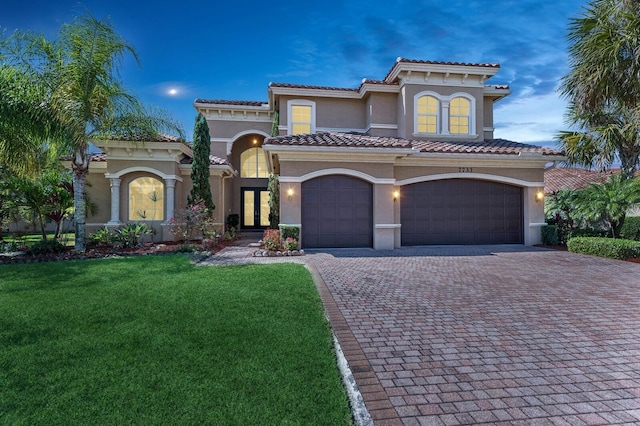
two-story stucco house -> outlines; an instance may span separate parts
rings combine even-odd
[[[560,151],[493,138],[493,104],[511,93],[507,86],[485,84],[499,71],[499,64],[442,63],[399,58],[382,80],[363,80],[357,89],[274,83],[268,85],[268,100],[263,102],[197,99],[193,106],[207,118],[211,137],[211,185],[219,221],[233,213],[239,214],[241,230],[261,229],[268,225],[268,174],[279,174],[281,195],[280,224],[300,225],[302,247],[370,247],[389,250],[400,246],[435,244],[539,244],[540,228],[544,221],[542,196],[545,164],[564,159]],[[170,139],[143,143],[117,142],[97,143],[105,151],[91,166],[90,183],[94,201],[105,207],[93,225],[116,224],[131,220],[153,220],[160,226],[185,204],[191,185],[189,176],[192,153],[188,145]],[[276,137],[271,137],[274,120],[278,120]],[[149,194],[155,194],[156,205],[149,204]],[[162,236],[170,238],[165,228]]]

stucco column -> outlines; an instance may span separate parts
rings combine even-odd
[[[111,200],[111,220],[106,224],[111,225],[119,225],[121,224],[119,216],[120,210],[120,189],[121,179],[117,178],[110,178]]]
[[[443,101],[441,102],[442,108],[442,117],[441,122],[442,128],[439,130],[441,130],[441,134],[449,134],[449,128],[450,116],[449,118],[450,110],[450,102],[448,101]]]
[[[175,189],[176,179],[170,178],[165,178],[166,191],[166,213],[165,222],[167,222],[174,217],[175,201]]]

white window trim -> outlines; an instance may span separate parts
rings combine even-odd
[[[310,133],[316,133],[316,102],[302,99],[295,99],[287,101],[287,134],[292,136],[292,106],[311,106],[311,120]]]
[[[439,110],[436,135],[441,135],[457,137],[476,137],[475,126],[476,104],[475,98],[467,93],[461,92],[457,92],[448,96],[444,96],[432,91],[424,91],[414,95],[414,136],[418,136],[435,135],[431,133],[418,132],[417,114],[418,108],[418,100],[423,96],[431,96],[437,99],[440,107]],[[449,110],[450,100],[459,97],[467,99],[470,103],[469,130],[469,134],[450,134],[449,129],[449,119],[450,115]]]

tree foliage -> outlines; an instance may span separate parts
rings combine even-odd
[[[119,77],[119,69],[124,55],[131,55],[137,61],[136,52],[114,29],[109,20],[99,20],[90,15],[76,18],[73,22],[63,24],[56,39],[49,40],[42,35],[26,32],[16,32],[0,41],[0,89],[3,94],[0,101],[0,160],[25,173],[33,171],[37,155],[44,151],[66,152],[71,155],[72,161],[76,231],[76,250],[84,252],[86,235],[85,184],[90,162],[89,147],[90,141],[96,139],[153,140],[162,131],[182,133],[180,126],[163,113],[145,108],[135,97],[125,91]]]
[[[204,203],[208,211],[212,213],[215,208],[212,197],[209,179],[210,175],[210,137],[209,128],[205,118],[202,114],[198,114],[195,119],[193,149],[193,159],[191,173],[191,178],[193,185],[188,200],[188,204],[191,205],[197,204],[200,200]]]
[[[606,169],[619,159],[622,165],[623,177],[627,178],[634,175],[640,160],[640,140],[638,132],[640,119],[640,3],[634,0],[594,0],[588,4],[582,16],[571,21],[569,28],[569,54],[570,72],[562,79],[561,92],[569,100],[568,121],[578,131],[564,131],[557,134],[557,139],[566,152],[569,164]]]
[[[581,216],[592,222],[603,221],[607,226],[612,237],[615,238],[620,238],[620,231],[623,225],[627,212],[631,206],[640,202],[640,181],[636,178],[626,178],[621,174],[614,174],[603,184],[590,183],[587,188],[577,191],[575,197],[576,208]]]

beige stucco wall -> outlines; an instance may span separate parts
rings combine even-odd
[[[389,179],[393,178],[393,165],[389,163],[367,163],[331,161],[323,161],[319,162],[313,161],[301,161],[289,162],[285,161],[280,163],[281,171],[281,176],[292,176],[299,177],[306,174],[322,170],[333,169],[345,169],[352,170],[364,173],[375,178],[384,178]]]
[[[394,93],[371,93],[366,99],[366,125],[375,124],[382,124],[397,125],[397,100],[398,94]]]
[[[365,108],[364,101],[359,99],[349,99],[314,97],[302,97],[280,96],[279,101],[280,125],[287,126],[289,122],[288,113],[288,101],[299,99],[315,102],[316,120],[316,128],[334,130],[364,129],[366,127]]]
[[[488,129],[492,129],[494,124],[493,121],[493,98],[484,98],[484,103],[483,101],[484,107],[483,106],[484,114],[484,121],[483,126]],[[493,131],[484,131],[484,139],[488,140],[494,137]]]
[[[544,172],[542,168],[521,168],[481,167],[475,166],[469,167],[469,163],[464,162],[466,172],[461,172],[459,166],[456,164],[447,167],[419,166],[395,166],[395,177],[398,181],[425,176],[430,176],[444,174],[456,174],[463,178],[470,173],[494,176],[500,176],[530,182],[544,182]]]

